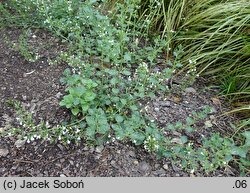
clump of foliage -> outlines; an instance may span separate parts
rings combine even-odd
[[[55,126],[51,126],[43,122],[35,124],[30,113],[26,112],[19,103],[15,103],[20,128],[15,128],[9,132],[10,135],[19,134],[29,142],[42,138],[53,142],[60,141],[65,144],[78,143],[83,139],[89,144],[97,145],[117,140],[130,141],[136,145],[140,145],[150,152],[155,153],[159,158],[164,157],[171,159],[173,163],[192,173],[202,167],[204,171],[208,173],[218,168],[227,166],[230,161],[239,159],[240,166],[244,169],[249,165],[249,132],[245,131],[240,134],[240,141],[235,140],[235,136],[226,138],[216,133],[207,138],[202,137],[195,125],[197,121],[205,121],[210,111],[209,107],[204,107],[201,112],[193,112],[192,116],[187,118],[185,123],[180,122],[170,123],[163,128],[159,128],[155,120],[148,117],[142,104],[160,94],[166,94],[170,91],[167,83],[172,79],[178,69],[187,63],[194,77],[196,67],[203,71],[217,67],[216,73],[220,71],[216,64],[223,61],[233,54],[233,65],[240,61],[245,61],[241,67],[248,67],[248,63],[239,51],[242,45],[241,32],[247,29],[245,25],[248,20],[243,17],[248,9],[245,8],[239,18],[231,18],[229,28],[222,11],[212,6],[218,5],[216,1],[210,0],[208,4],[201,0],[194,3],[182,0],[174,1],[149,1],[131,0],[117,1],[111,6],[110,1],[48,0],[40,1],[28,0],[11,0],[0,5],[0,26],[19,26],[44,28],[52,32],[69,45],[69,51],[63,53],[58,57],[69,64],[70,68],[66,70],[61,80],[66,86],[66,94],[59,104],[72,112],[73,121],[68,123]],[[199,147],[189,138],[189,134],[195,133],[200,136],[201,142]],[[164,66],[160,69],[155,68],[159,59],[165,59]],[[233,5],[228,2],[221,1],[221,8],[226,5]],[[232,8],[234,14],[243,4],[238,3],[236,9]],[[226,44],[219,45],[225,38],[229,38]],[[173,137],[176,131],[180,132],[181,136]],[[236,42],[240,43],[234,47],[228,48]],[[104,7],[109,7],[110,11],[105,12]],[[236,72],[243,80],[244,78],[241,73]],[[230,92],[235,87],[231,83]],[[234,60],[239,55],[240,60]],[[216,13],[210,17],[209,13]],[[189,9],[194,10],[188,14]],[[225,16],[230,16],[230,11]],[[226,62],[226,67],[231,66]],[[215,21],[219,13],[220,17]],[[167,59],[162,57],[167,55]],[[244,36],[244,40],[248,39]],[[220,43],[216,43],[220,39]],[[180,42],[184,47],[180,46]]]

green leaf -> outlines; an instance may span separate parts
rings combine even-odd
[[[86,101],[93,101],[95,99],[96,95],[94,92],[90,91],[89,91],[85,93],[84,98]]]
[[[187,136],[181,136],[180,138],[183,144],[185,144],[188,140]]]
[[[249,148],[247,147],[241,146],[243,147],[240,147],[236,146],[232,148],[232,152],[230,152],[234,155],[237,155],[243,158],[246,158],[246,154],[248,153]]]
[[[124,60],[128,62],[129,61],[131,61],[131,54],[128,52],[126,52],[124,56]]]
[[[115,120],[116,118],[117,123],[119,123],[123,122],[124,119],[123,116],[120,115],[116,115]]]
[[[175,130],[175,126],[172,124],[168,124],[167,127],[168,130],[174,131]]]
[[[186,127],[185,126],[185,130],[190,133],[194,131],[194,129],[190,126]]]
[[[130,105],[130,109],[133,111],[139,110],[138,109],[136,105],[132,105],[131,107]]]
[[[114,77],[110,80],[110,84],[113,85],[117,84],[119,82],[118,78]]]
[[[126,135],[123,128],[120,126],[116,124],[113,124],[112,127],[115,132],[116,137],[121,140],[125,138],[126,136]]]
[[[125,99],[120,99],[121,103],[124,105],[128,104],[127,103],[127,100]]]
[[[242,133],[243,137],[244,135],[246,139],[245,140],[245,146],[248,146],[249,148],[250,144],[250,131],[244,131],[246,132]]]
[[[66,68],[63,73],[64,76],[70,76],[71,74],[71,72],[69,68]]]
[[[129,76],[131,75],[131,72],[127,70],[125,70],[121,72],[123,74]]]
[[[89,104],[85,103],[86,104],[82,104],[81,107],[83,112],[86,112],[89,108]]]
[[[90,126],[86,128],[86,133],[87,137],[93,140],[95,137],[95,132],[96,134],[95,127],[92,127]]]
[[[191,125],[195,123],[194,119],[190,117],[187,117],[186,119],[186,123],[189,125]]]
[[[95,126],[96,124],[96,122],[93,116],[87,116],[86,119],[87,124],[90,126]]]
[[[72,109],[71,110],[72,114],[75,116],[79,113],[79,109],[78,108],[74,108]]]
[[[120,90],[119,92],[119,89],[115,88],[112,88],[112,92],[115,94],[119,94]]]
[[[105,134],[109,131],[109,127],[110,128],[108,123],[104,124],[101,124],[98,129],[98,132],[101,134]]]
[[[145,139],[145,135],[139,132],[135,132],[133,133],[132,133],[130,137],[133,143],[135,143],[137,145],[141,145],[144,141]]]
[[[74,105],[76,106],[80,104],[80,102],[79,98],[75,98],[73,102]]]

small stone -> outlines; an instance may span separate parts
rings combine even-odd
[[[92,153],[96,150],[95,149],[94,147],[90,147],[88,151],[91,153]]]
[[[60,92],[59,91],[56,95],[56,98],[59,99],[60,99],[63,94]]]
[[[7,149],[0,149],[0,157],[5,157],[9,154],[9,150]]]
[[[0,127],[0,134],[4,132],[4,128]]]
[[[215,120],[217,118],[213,115],[211,115],[208,117],[212,120]]]
[[[157,112],[161,111],[160,110],[160,108],[157,107],[153,109],[156,111]]]
[[[182,145],[183,143],[181,139],[179,138],[174,138],[170,141],[173,143],[176,143]]]
[[[70,164],[73,165],[74,165],[74,162],[71,160],[69,160]]]
[[[136,157],[136,155],[134,151],[129,151],[128,154],[130,157]]]
[[[57,147],[62,151],[64,151],[65,147],[64,149],[63,145],[59,144],[57,144]]]
[[[146,162],[144,161],[140,163],[139,166],[139,170],[142,172],[146,172],[150,170],[151,169],[150,165]]]
[[[101,153],[103,151],[104,147],[103,145],[99,145],[101,146],[97,146],[95,150],[96,153]]]
[[[60,174],[60,177],[68,177],[64,174]]]
[[[25,102],[27,100],[27,96],[26,95],[22,95],[22,98]]]
[[[205,121],[205,125],[208,129],[209,128],[213,127],[213,125],[211,121],[210,120],[206,120],[208,121]]]
[[[171,106],[171,102],[169,101],[164,101],[163,103],[162,101],[160,105],[163,107],[170,107]]]
[[[2,173],[6,171],[6,168],[0,168],[0,173]]]
[[[189,87],[185,89],[185,92],[188,93],[196,93],[196,90],[194,89],[195,88]]]
[[[161,176],[165,174],[166,173],[164,169],[161,169],[157,170],[153,173],[156,175]]]
[[[139,164],[138,160],[135,160],[133,163],[136,165],[138,165]]]
[[[86,146],[82,149],[85,151],[88,151],[89,149],[90,148]]]
[[[164,164],[163,167],[166,171],[167,170],[169,169],[168,164]]]
[[[18,148],[20,148],[24,146],[26,142],[26,140],[24,140],[18,139],[15,143],[14,145]]]
[[[65,160],[66,159],[62,158],[60,160],[61,163],[65,162]]]

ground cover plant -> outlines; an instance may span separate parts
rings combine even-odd
[[[249,152],[250,142],[249,119],[249,21],[250,3],[245,1],[226,1],[210,0],[186,1],[182,0],[174,1],[142,1],[138,0],[110,1],[49,0],[41,1],[26,0],[22,1],[10,0],[0,4],[0,27],[23,27],[24,32],[20,39],[18,46],[14,46],[26,59],[32,62],[40,58],[33,53],[25,40],[31,29],[40,28],[50,31],[68,46],[67,51],[62,51],[55,60],[51,60],[51,65],[62,62],[67,63],[68,67],[64,72],[60,82],[66,86],[65,94],[61,100],[59,105],[69,110],[72,115],[71,119],[59,125],[48,125],[45,121],[35,122],[31,114],[17,101],[9,101],[9,105],[16,109],[18,125],[5,133],[10,136],[18,136],[29,143],[37,139],[43,139],[53,143],[61,142],[67,146],[72,143],[76,145],[83,141],[89,145],[102,145],[115,140],[129,142],[139,146],[160,159],[165,158],[169,159],[184,170],[192,174],[201,169],[206,173],[235,164],[243,176],[249,173]],[[183,90],[195,81],[200,76],[206,77],[224,93],[233,104],[240,106],[230,111],[240,113],[243,119],[239,127],[237,122],[232,123],[232,132],[225,135],[213,131],[207,136],[202,135],[201,127],[210,128],[213,126],[208,118],[214,110],[209,106],[203,106],[196,112],[191,112],[184,121],[176,121],[162,125],[156,120],[147,114],[146,103],[160,96],[167,96],[179,89]],[[192,136],[198,136],[195,141]],[[175,136],[176,132],[180,135]]]

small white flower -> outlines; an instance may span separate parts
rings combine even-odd
[[[192,174],[193,174],[195,170],[193,169],[189,172]]]
[[[70,140],[67,140],[67,143],[70,144],[71,143]]]
[[[27,143],[30,143],[30,140],[28,138]]]

